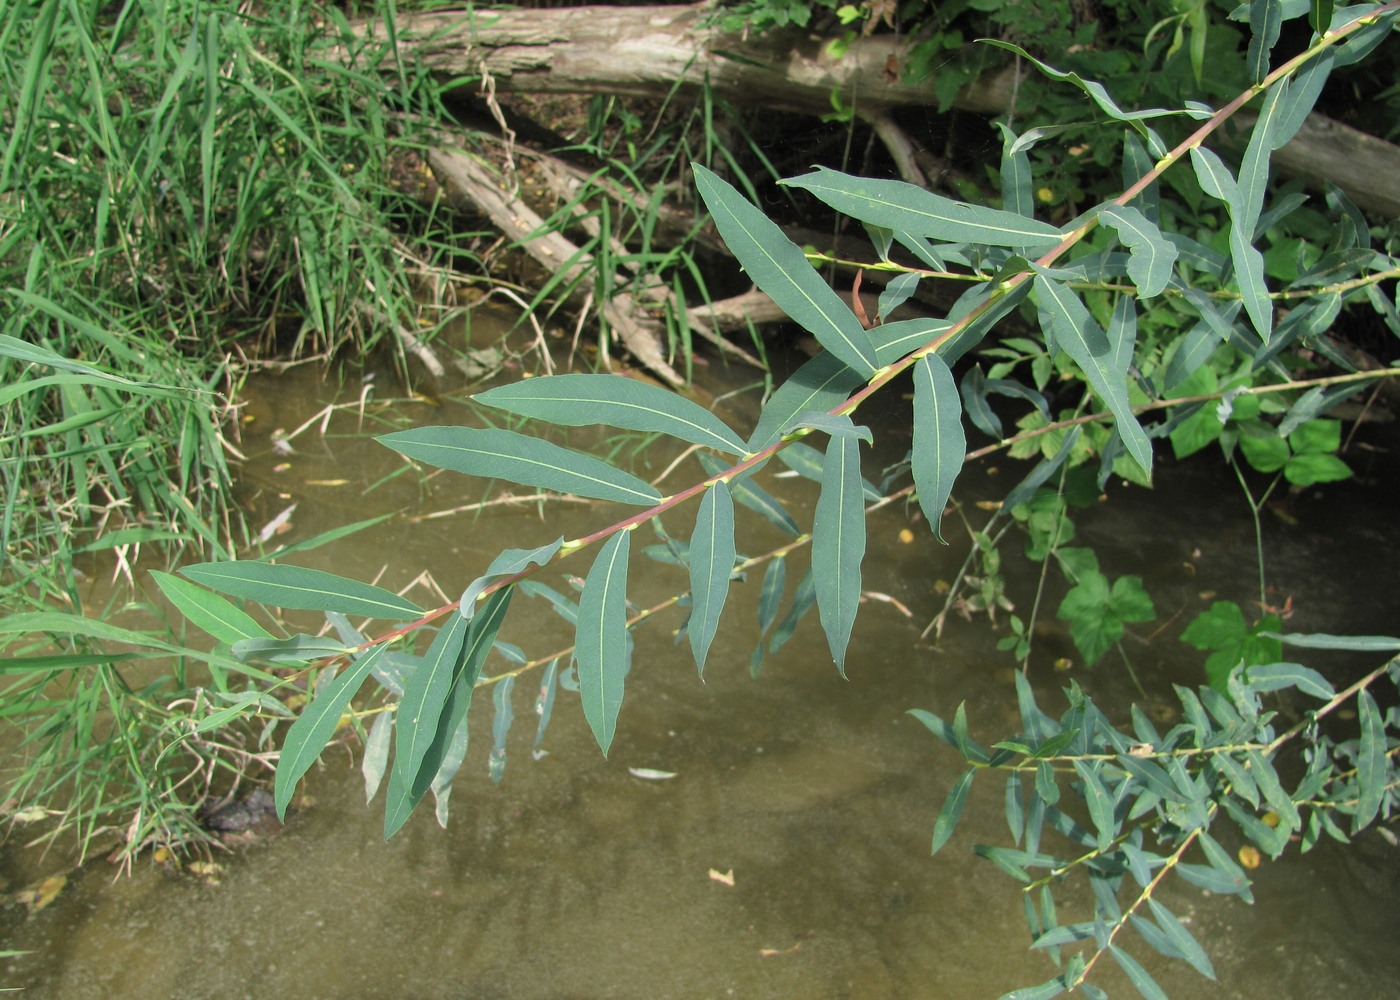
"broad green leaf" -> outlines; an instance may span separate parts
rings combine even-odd
[[[779,501],[748,478],[740,478],[731,481],[729,485],[732,498],[740,504],[762,515],[773,524],[794,537],[800,536],[801,530]],[[722,474],[726,466],[721,460],[702,452],[696,456],[707,475],[712,477]]]
[[[1137,287],[1140,295],[1146,297],[1158,295],[1164,290],[1172,273],[1177,254],[1176,247],[1165,239],[1158,228],[1135,208],[1108,205],[1099,213],[1100,222],[1116,230],[1120,240],[1130,251],[1128,275]]]
[[[961,774],[950,790],[935,822],[932,839],[931,854],[936,854],[952,835],[960,818],[975,773],[974,769],[969,769]]]
[[[799,247],[793,244],[779,228],[723,180],[702,165],[692,165],[697,186],[723,239],[755,284],[781,307],[788,316],[809,332],[838,359],[866,378],[879,367],[868,335],[854,314],[813,268]]]
[[[568,450],[552,443],[507,430],[444,426],[431,426],[387,434],[376,438],[380,443],[407,456],[433,466],[484,478],[495,478],[567,494],[631,504],[650,505],[660,500],[660,494],[647,483],[598,459]]]
[[[493,746],[488,759],[488,774],[494,785],[501,782],[506,762],[506,741],[514,719],[511,698],[515,677],[507,676],[493,687]]]
[[[333,735],[345,711],[387,646],[379,645],[353,660],[332,682],[323,693],[311,701],[288,730],[278,762],[274,784],[274,801],[279,818],[285,819],[286,809],[299,781],[311,767]]]
[[[243,560],[197,564],[181,568],[181,574],[216,591],[251,600],[264,605],[290,609],[328,611],[388,620],[403,620],[421,617],[424,612],[413,603],[385,589],[322,571],[303,567]]]
[[[716,632],[723,607],[727,599],[736,552],[735,547],[733,503],[727,485],[720,480],[707,490],[699,508],[695,528],[690,541],[690,578],[692,609],[688,627],[688,635],[699,672],[702,677],[707,653]]]
[[[863,381],[854,371],[831,354],[824,352],[806,362],[775,391],[763,409],[748,445],[750,452],[758,452],[779,440],[794,418],[805,412],[827,412],[844,402]]]
[[[1353,834],[1366,827],[1375,819],[1386,793],[1388,776],[1387,759],[1387,740],[1384,722],[1375,700],[1367,689],[1359,692],[1357,704],[1360,730],[1356,761],[1359,798],[1353,824]]]
[[[1334,13],[1334,0],[1310,0],[1309,7],[1309,24],[1315,35],[1320,36],[1329,29]]]
[[[522,380],[473,395],[474,400],[506,411],[560,425],[573,426],[603,424],[624,429],[663,434],[734,455],[745,455],[745,445],[738,435],[711,412],[670,390],[619,375],[597,374],[563,374]]]
[[[928,354],[915,363],[912,373],[915,388],[912,454],[912,472],[920,505],[931,528],[940,542],[944,541],[941,531],[941,518],[956,479],[963,465],[966,453],[966,438],[961,422],[961,409],[959,392],[949,368],[937,354]]]
[[[873,435],[868,427],[854,424],[849,415],[824,412],[808,411],[797,416],[783,431],[784,437],[800,428],[808,428],[820,431],[832,437],[849,437],[873,443]]]
[[[630,666],[630,648],[626,622],[626,599],[627,563],[630,550],[630,531],[617,531],[603,546],[587,576],[579,607],[576,653],[578,664],[578,681],[585,717],[603,753],[607,754],[615,733],[617,719],[624,693],[624,682]]]
[[[397,711],[395,753],[387,796],[384,835],[387,841],[402,825],[419,799],[413,795],[413,785],[438,729],[443,711],[462,663],[470,624],[459,615],[449,615],[417,668],[408,678]]]
[[[216,594],[161,571],[152,571],[152,576],[166,597],[191,623],[219,641],[230,643],[252,638],[272,638],[271,634],[244,612]]]
[[[952,200],[900,181],[859,178],[822,167],[811,173],[783,181],[786,185],[805,189],[842,214],[901,232],[951,243],[967,243],[1013,248],[1031,251],[1045,251],[1057,246],[1065,236],[1054,227],[1012,212],[993,209]]]
[[[336,638],[299,634],[285,639],[267,638],[254,638],[239,640],[232,645],[232,654],[244,662],[263,661],[282,664],[298,664],[349,653],[345,644]]]
[[[472,582],[463,593],[459,605],[459,614],[470,620],[476,612],[477,597],[488,587],[533,565],[545,565],[562,547],[564,539],[562,535],[556,541],[531,549],[507,549],[497,556],[489,565],[485,573]]]
[[[1132,410],[1129,398],[1126,371],[1119,370],[1115,348],[1080,300],[1070,289],[1037,273],[1034,279],[1042,325],[1053,332],[1056,345],[1078,365],[1095,391],[1114,415],[1117,428],[1130,454],[1142,469],[1150,475],[1152,467],[1151,443]]]
[[[865,551],[865,519],[862,501],[859,443],[851,438],[833,438],[828,442],[822,486],[813,521],[812,561],[819,614],[832,655],[843,677],[846,648],[856,616],[861,589],[860,565]]]

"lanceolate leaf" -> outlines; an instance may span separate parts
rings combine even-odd
[[[1385,796],[1387,780],[1387,739],[1383,720],[1374,697],[1366,689],[1359,692],[1357,705],[1360,725],[1360,735],[1356,760],[1359,798],[1354,819],[1353,831],[1359,831],[1370,824],[1375,817]]]
[[[721,480],[708,490],[700,506],[694,531],[690,541],[690,576],[692,607],[688,628],[689,637],[697,667],[702,677],[707,653],[716,632],[722,610],[727,598],[735,559],[734,522],[733,504],[727,485]]]
[[[816,429],[833,437],[850,437],[860,439],[869,443],[873,442],[873,435],[869,428],[862,425],[856,425],[848,415],[809,411],[800,415],[791,422],[785,433],[800,428]]]
[[[1248,234],[1236,221],[1231,227],[1230,242],[1236,279],[1239,285],[1244,308],[1260,337],[1265,343],[1269,342],[1273,324],[1272,306],[1265,281],[1263,257],[1259,250],[1250,243]]]
[[[873,347],[860,322],[835,292],[822,279],[799,248],[792,243],[780,229],[722,179],[698,163],[694,168],[696,183],[722,237],[756,285],[769,295],[793,320],[813,334],[827,350],[863,376],[869,376],[878,368]]]
[[[1105,334],[1076,295],[1069,288],[1036,274],[1034,282],[1043,324],[1052,330],[1056,343],[1083,371],[1090,384],[1114,415],[1120,435],[1133,458],[1150,476],[1152,465],[1151,443],[1130,407],[1126,371],[1118,370],[1116,352]]]
[[[1117,231],[1120,240],[1131,252],[1128,268],[1129,276],[1137,287],[1141,296],[1149,297],[1161,294],[1172,274],[1177,252],[1175,246],[1165,240],[1159,229],[1135,208],[1110,205],[1101,210],[1100,221]]]
[[[493,745],[488,761],[488,774],[493,783],[499,784],[502,779],[506,760],[506,741],[513,722],[513,712],[511,696],[515,680],[515,676],[509,676],[497,683],[493,693]]]
[[[912,471],[920,506],[937,538],[942,542],[941,517],[956,478],[962,467],[966,452],[965,434],[961,422],[961,409],[958,390],[951,372],[938,355],[930,353],[916,363],[912,373],[915,389]]]
[[[812,173],[782,182],[809,191],[838,212],[897,231],[947,242],[980,244],[1044,252],[1058,245],[1065,237],[1052,226],[1017,214],[952,200],[903,182],[855,177],[825,168],[820,168]]]
[[[1279,37],[1283,18],[1283,0],[1251,0],[1249,16],[1251,35],[1247,56],[1248,71],[1251,80],[1257,83],[1268,74],[1270,54]]]
[[[492,561],[484,574],[469,585],[460,600],[459,613],[469,620],[475,615],[477,598],[487,587],[532,565],[544,565],[562,546],[564,540],[561,535],[557,540],[532,550],[518,549],[507,549]]]
[[[775,656],[791,637],[801,619],[810,609],[816,600],[814,576],[810,566],[799,582],[794,595],[793,602],[787,613],[775,629],[769,643],[769,653]]]
[[[627,564],[630,548],[630,531],[618,531],[603,545],[586,579],[579,609],[576,650],[579,686],[585,717],[603,753],[607,754],[615,733],[617,718],[623,698],[625,678],[629,668],[630,649],[626,624],[626,596]]]
[[[387,590],[322,571],[303,567],[248,561],[232,561],[190,565],[179,570],[183,575],[215,590],[270,606],[301,610],[338,611],[344,614],[391,620],[419,618],[424,612],[411,602]]]
[[[745,453],[743,440],[713,413],[672,391],[618,375],[594,374],[564,374],[523,380],[475,394],[474,401],[536,419],[567,426],[603,424],[625,429],[664,434],[689,442],[739,456]]]
[[[287,732],[277,767],[274,785],[274,801],[279,818],[283,818],[297,783],[310,768],[334,733],[344,712],[387,647],[380,644],[357,658],[339,674],[325,691],[305,708]]]
[[[511,482],[601,500],[642,505],[655,504],[661,495],[645,482],[598,459],[566,449],[552,443],[506,430],[445,426],[429,426],[380,436],[377,441],[407,456],[434,466],[473,476],[504,479]]]
[[[777,441],[796,416],[805,412],[827,412],[846,400],[863,381],[853,370],[828,353],[823,353],[806,362],[775,391],[763,409],[748,445],[751,452],[760,451]]]
[[[952,835],[960,818],[975,773],[975,769],[969,769],[960,775],[949,792],[935,822],[932,840],[931,853],[936,854]]]
[[[730,489],[732,499],[763,516],[773,524],[794,537],[802,534],[797,524],[778,500],[747,478],[731,480]],[[709,454],[700,453],[697,457],[708,476],[718,475],[724,471],[724,463]]]
[[[434,639],[422,661],[408,678],[397,711],[395,751],[386,803],[385,838],[389,838],[400,828],[421,795],[413,797],[413,785],[438,729],[443,711],[462,663],[470,624],[459,615],[450,615]]]
[[[243,611],[217,595],[164,572],[152,571],[152,575],[164,594],[191,623],[219,641],[231,643],[250,638],[272,638],[271,634]]]
[[[254,638],[241,640],[233,644],[231,651],[242,662],[264,661],[272,663],[297,664],[347,653],[346,645],[335,638],[298,634],[286,639],[264,638]]]
[[[819,613],[831,652],[843,677],[845,655],[861,591],[860,565],[865,551],[865,518],[863,510],[858,441],[848,438],[832,438],[827,448],[822,487],[813,522],[812,562]]]

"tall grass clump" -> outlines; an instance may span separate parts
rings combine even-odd
[[[227,674],[186,676],[180,648],[154,633],[96,634],[90,618],[119,606],[85,607],[81,568],[122,566],[141,545],[228,557],[248,539],[231,496],[229,400],[250,360],[269,353],[296,359],[388,349],[397,359],[431,337],[442,313],[441,262],[471,260],[471,234],[452,233],[415,185],[417,122],[441,114],[436,87],[413,67],[394,64],[392,1],[373,6],[385,30],[357,36],[336,7],[296,3],[267,10],[229,2],[0,0],[0,482],[0,606],[16,614],[0,635],[0,713],[16,730],[23,752],[12,758],[5,797],[17,814],[59,813],[86,838],[120,810],[132,844],[180,838],[189,804],[179,802],[178,754],[164,755],[198,684],[228,694]],[[114,641],[164,659],[127,676],[126,656],[103,653]]]

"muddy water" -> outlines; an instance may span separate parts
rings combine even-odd
[[[3,946],[33,952],[6,965],[0,982],[36,997],[811,998],[992,997],[1054,973],[1045,957],[1029,954],[1017,885],[969,852],[975,842],[1007,843],[999,782],[977,786],[956,839],[932,860],[927,851],[933,817],[957,771],[957,760],[904,712],[917,706],[947,714],[966,699],[975,734],[994,741],[1017,730],[1010,667],[984,623],[953,623],[938,650],[916,642],[938,601],[930,581],[952,576],[963,549],[898,540],[905,514],[890,508],[871,517],[865,583],[912,608],[912,620],[887,603],[869,602],[856,625],[847,681],[837,677],[813,614],[755,683],[747,674],[759,577],[736,584],[702,684],[686,647],[673,644],[674,611],[640,630],[617,738],[608,759],[599,754],[573,696],[561,692],[540,760],[532,760],[534,679],[521,678],[503,785],[487,779],[491,704],[482,696],[472,710],[473,747],[455,785],[447,830],[423,807],[391,843],[381,841],[382,805],[365,806],[356,753],[332,747],[285,830],[223,855],[217,885],[148,864],[118,882],[100,864],[75,874],[55,903],[31,917],[3,912]],[[400,516],[339,546],[308,552],[297,561],[401,587],[426,570],[450,601],[504,544],[532,545],[599,527],[607,512],[572,506],[506,508],[412,521],[483,497],[459,477],[392,476],[402,463],[363,436],[400,418],[429,424],[472,419],[461,403],[404,403],[384,412],[343,410],[279,455],[270,432],[297,428],[320,404],[324,391],[296,371],[250,387],[245,496],[258,521],[296,504],[286,542],[387,510]],[[1257,870],[1254,908],[1173,884],[1161,898],[1188,922],[1216,961],[1218,985],[1139,946],[1133,949],[1173,997],[1384,997],[1400,979],[1398,853],[1372,832],[1350,850],[1328,846]],[[1162,621],[1181,610],[1179,622],[1148,643],[1128,643],[1135,666],[1159,711],[1171,681],[1197,682],[1200,656],[1174,640],[1209,590],[1244,601],[1251,596],[1252,538],[1237,491],[1219,470],[1201,464],[1162,475],[1165,492],[1131,491],[1076,520],[1111,574],[1144,574]],[[1395,551],[1397,528],[1375,510],[1393,483],[1295,497],[1267,526],[1272,573],[1282,596],[1293,595],[1297,629],[1393,632],[1396,603],[1385,561],[1355,554]],[[502,636],[537,656],[569,644],[567,629],[545,606],[517,595]],[[1119,662],[1071,674],[1109,706],[1124,707],[1134,691]],[[631,594],[638,601],[678,584],[679,571],[644,560],[634,549]],[[1032,673],[1050,711],[1067,676],[1050,668],[1064,641],[1049,634]],[[798,521],[809,520],[816,488],[798,480],[764,481],[793,502]],[[971,470],[960,494],[970,499],[1004,493],[1009,474]],[[784,541],[764,524],[741,520],[740,550],[756,554]],[[569,559],[545,578],[559,589],[588,566]],[[1012,599],[1029,608],[1034,578],[1013,581]],[[747,427],[754,401],[738,398],[732,420]],[[641,780],[629,768],[675,772],[669,781]],[[1113,973],[1099,980],[1117,996],[1133,992]],[[805,558],[795,554],[788,574],[790,595]],[[1078,919],[1067,892],[1060,917]],[[422,583],[410,595],[434,605]]]

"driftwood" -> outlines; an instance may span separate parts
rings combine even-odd
[[[602,93],[662,98],[677,88],[709,87],[742,107],[756,105],[817,115],[830,112],[833,93],[872,125],[908,179],[918,181],[908,138],[889,115],[890,109],[933,103],[933,80],[907,81],[898,74],[905,43],[886,35],[855,39],[840,59],[832,56],[819,38],[799,33],[776,33],[750,38],[721,35],[705,23],[709,4],[678,6],[587,7],[543,10],[446,12],[401,15],[398,24],[400,55],[446,77],[484,79],[500,93]],[[1360,207],[1387,217],[1400,216],[1400,148],[1318,115],[1313,114],[1295,139],[1273,156],[1281,173],[1304,177],[1317,188],[1326,180],[1340,186]],[[955,105],[963,110],[991,114],[1005,113],[1014,100],[1014,75],[1006,70],[978,81],[961,92]],[[364,21],[358,29],[368,35],[383,32],[382,25]]]

